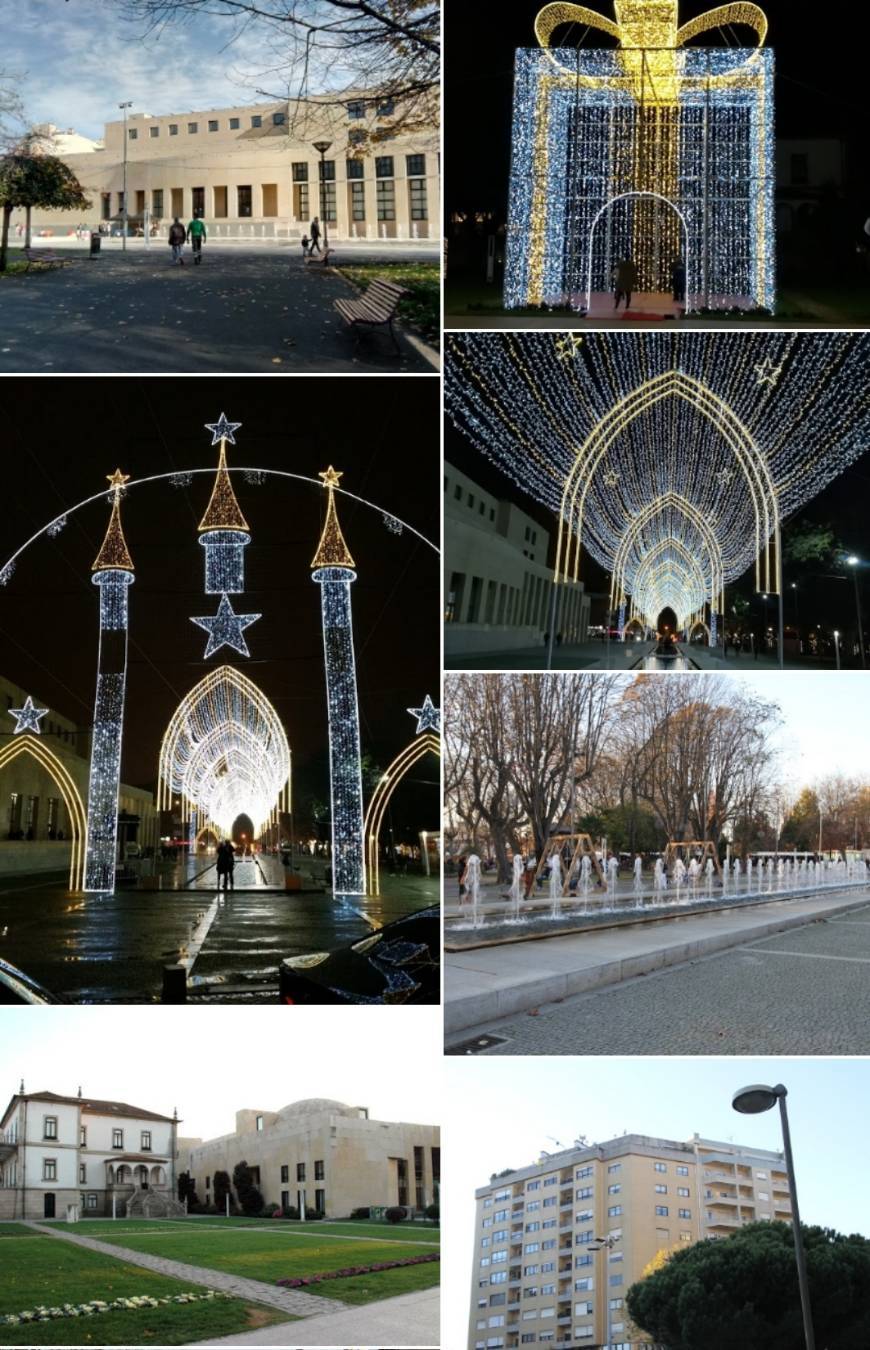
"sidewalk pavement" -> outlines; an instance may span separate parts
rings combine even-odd
[[[656,643],[631,641],[624,643],[612,640],[608,652],[606,643],[596,640],[581,644],[563,645],[553,649],[553,670],[588,669],[626,671],[632,669],[655,650]],[[445,654],[446,669],[531,670],[547,669],[547,650],[542,641],[541,646],[471,654]],[[747,652],[736,653],[730,646],[727,658],[723,656],[721,647],[711,649],[706,646],[682,643],[680,653],[702,670],[724,671],[741,670],[753,672],[779,669],[777,654],[758,655],[757,659]],[[783,668],[791,670],[833,669],[833,663],[806,659],[791,659],[786,657]]]
[[[346,1346],[352,1342],[357,1346],[424,1347],[436,1347],[440,1345],[439,1291],[437,1287],[430,1290],[420,1291],[338,1312],[308,1318],[303,1322],[266,1327],[259,1330],[195,1344],[221,1346],[237,1345],[308,1346]]]
[[[623,927],[445,953],[445,1036],[450,1037],[504,1017],[576,994],[608,986],[796,927],[867,906],[867,887],[851,891],[840,891],[793,900],[772,900],[763,906],[723,910],[699,916],[674,917],[627,928]]]
[[[52,1228],[29,1220],[27,1226],[39,1232],[125,1262],[186,1282],[225,1292],[243,1300],[269,1306],[285,1313],[288,1318],[302,1318],[345,1309],[346,1305],[337,1300],[325,1298],[261,1281],[168,1259],[122,1246],[85,1237],[63,1229]],[[281,1327],[281,1338],[273,1343],[287,1345],[288,1335],[286,1327]],[[324,1343],[315,1341],[308,1344]]]

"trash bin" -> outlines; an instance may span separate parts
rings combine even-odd
[[[101,236],[96,232],[92,231],[90,235],[90,256],[93,257],[99,255],[101,247]]]

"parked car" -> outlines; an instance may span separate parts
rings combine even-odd
[[[440,996],[440,907],[432,906],[390,923],[375,932],[331,952],[318,952],[285,959],[280,968],[280,1002],[288,1005],[299,1004],[366,1003],[392,1004],[407,1003],[425,1004],[438,1003]]]
[[[63,1001],[10,963],[0,959],[0,1006],[27,1005],[46,1005],[57,1004]]]

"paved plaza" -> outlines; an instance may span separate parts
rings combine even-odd
[[[451,1045],[486,1032],[505,1039],[484,1054],[674,1055],[865,1055],[870,1051],[870,906],[865,905],[752,941],[750,935],[729,950],[598,989],[532,1007],[453,1034]],[[448,990],[452,979],[448,962]]]
[[[0,326],[0,373],[172,373],[176,374],[358,372],[397,373],[431,372],[437,368],[437,355],[416,336],[398,327],[399,354],[383,329],[363,333],[359,342],[334,307],[335,299],[355,297],[356,291],[342,276],[315,265],[303,266],[298,246],[256,246],[224,242],[207,244],[202,265],[172,266],[169,249],[162,241],[121,251],[117,240],[95,260],[89,258],[84,243],[52,240],[50,246],[71,259],[60,269],[12,275],[2,280],[2,322]],[[347,262],[383,261],[383,251],[341,248]],[[395,261],[419,261],[418,251],[396,253]]]
[[[644,669],[644,661],[651,660],[657,644],[653,642],[606,642],[596,638],[581,644],[562,644],[553,648],[552,668],[557,670],[588,669],[627,671]],[[726,659],[720,646],[711,650],[705,646],[681,644],[680,649],[686,659],[678,667],[717,671],[734,670],[754,671],[779,669],[776,652],[755,655],[747,651],[736,653],[730,648]],[[463,656],[446,653],[445,662],[448,669],[547,670],[547,646],[542,642],[539,646]],[[784,668],[789,670],[830,669],[834,664],[818,660],[785,658]],[[664,670],[675,669],[675,662],[657,662],[646,667]]]
[[[279,962],[286,957],[335,948],[362,937],[380,925],[439,901],[439,886],[435,877],[383,877],[381,897],[335,901],[330,893],[301,894],[259,886],[242,890],[246,870],[254,871],[252,860],[241,860],[236,881],[240,888],[227,895],[218,895],[214,884],[207,890],[119,890],[113,897],[94,894],[69,896],[64,878],[6,877],[0,893],[0,955],[57,994],[76,1002],[152,1002],[160,998],[164,965],[181,961],[187,966],[191,998],[231,989],[249,1001],[274,1001]]]

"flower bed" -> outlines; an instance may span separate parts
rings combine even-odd
[[[402,1259],[348,1267],[331,1272],[315,1274],[301,1277],[287,1277],[277,1280],[278,1285],[290,1288],[298,1288],[308,1286],[335,1279],[352,1277],[382,1271],[440,1261],[440,1253],[435,1253],[416,1256]]]
[[[66,1304],[54,1307],[42,1306],[16,1314],[10,1314],[0,1317],[0,1326],[16,1326],[29,1323],[76,1317],[86,1317],[115,1310],[134,1310],[176,1304],[185,1304],[233,1297],[229,1293],[210,1290],[201,1293],[189,1292],[179,1295],[158,1297],[146,1296],[121,1297],[111,1301],[93,1300],[78,1305]]]

